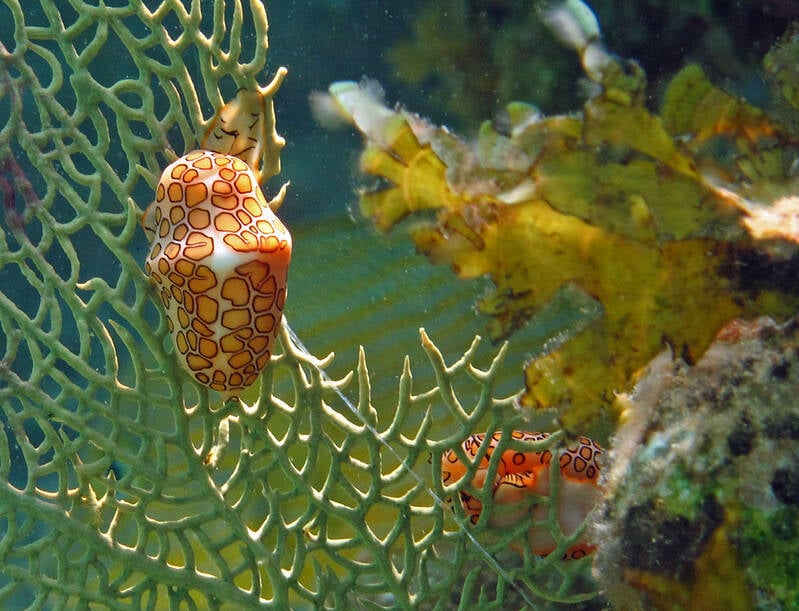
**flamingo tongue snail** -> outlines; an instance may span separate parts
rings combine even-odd
[[[509,449],[502,452],[495,479],[490,489],[495,507],[488,522],[492,527],[505,528],[517,523],[529,509],[530,505],[522,502],[532,496],[547,497],[550,493],[550,467],[552,456],[551,451],[523,452]],[[577,530],[600,498],[601,494],[598,484],[600,471],[599,458],[605,451],[588,437],[581,437],[576,444],[560,453],[559,462],[560,477],[556,508],[559,527],[565,536],[569,536]],[[555,549],[557,543],[546,526],[534,525],[529,529],[527,538],[531,551],[538,555],[546,555]],[[442,481],[446,486],[460,481],[466,474],[468,466],[461,461],[454,450],[449,450],[442,456]],[[471,483],[474,488],[483,488],[488,471],[490,459],[501,438],[501,433],[497,432],[489,439],[487,451],[480,462]],[[482,511],[482,502],[462,489],[458,496],[467,516],[476,524]],[[569,559],[580,558],[592,552],[594,547],[583,535],[565,551],[564,558]],[[486,434],[473,434],[461,444],[467,459],[474,460],[485,440]],[[550,434],[513,431],[512,435],[515,440],[531,442],[544,441]],[[538,503],[532,508],[534,521],[540,525],[547,521],[549,506],[545,503]]]
[[[267,201],[259,185],[263,175],[260,166],[266,134],[266,107],[262,92],[241,90],[236,98],[221,108],[203,139],[202,149],[189,152],[169,165],[162,174],[156,190],[156,198],[144,214],[142,224],[152,244],[145,267],[166,311],[167,325],[182,365],[197,381],[229,398],[253,383],[270,360],[272,348],[280,325],[286,297],[287,274],[292,248],[291,235],[273,212],[283,201],[285,186],[272,201]]]

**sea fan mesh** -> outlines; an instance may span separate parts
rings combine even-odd
[[[330,360],[310,357],[285,327],[280,339],[284,348],[261,378],[259,397],[250,405],[222,400],[193,385],[174,360],[164,319],[141,267],[147,245],[138,222],[161,167],[196,144],[216,109],[240,87],[252,87],[265,76],[267,23],[264,5],[256,1],[24,1],[4,0],[0,6],[0,185],[4,206],[0,238],[0,410],[0,606],[7,608],[359,608],[372,606],[438,608],[505,608],[587,600],[594,595],[584,576],[585,562],[562,563],[555,552],[543,560],[507,549],[530,525],[493,534],[483,522],[471,529],[458,505],[451,510],[437,475],[442,453],[476,430],[509,429],[513,397],[493,399],[492,386],[503,352],[483,371],[472,364],[476,346],[449,366],[424,333],[421,340],[438,380],[434,389],[414,390],[407,358],[395,405],[373,407],[363,351],[354,376],[334,382],[323,373]],[[280,143],[275,134],[267,147],[275,159]],[[559,535],[561,552],[570,543]]]

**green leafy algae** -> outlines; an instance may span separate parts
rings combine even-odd
[[[795,586],[799,577],[799,560],[794,552],[794,543],[798,537],[799,511],[795,505],[769,512],[756,508],[748,508],[743,512],[742,521],[745,525],[741,530],[737,544],[743,565],[748,567],[748,577],[759,591],[766,593],[769,601],[776,601],[785,608],[792,608],[799,604],[799,592]]]

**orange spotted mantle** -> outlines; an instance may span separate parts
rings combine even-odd
[[[517,523],[530,509],[529,501],[532,496],[547,497],[550,493],[550,468],[552,453],[548,450],[537,452],[522,452],[510,449],[503,452],[491,490],[494,506],[489,522],[492,527],[505,528]],[[559,460],[560,472],[560,487],[556,503],[559,526],[564,535],[569,536],[581,525],[600,497],[598,482],[600,471],[599,458],[605,451],[588,437],[581,437],[576,445],[561,452]],[[454,450],[449,450],[442,456],[442,480],[445,485],[453,485],[467,474],[467,465],[460,460]],[[557,543],[545,526],[535,525],[528,532],[528,543],[533,554],[546,555],[555,549]],[[471,485],[479,490],[484,486],[491,456],[501,438],[501,433],[495,433],[491,438],[485,455],[478,466]],[[482,511],[482,502],[464,490],[459,492],[461,504],[473,523],[477,522]],[[591,553],[595,547],[583,536],[565,551],[565,559],[576,559]],[[474,434],[461,444],[467,458],[474,459],[485,439],[485,434]],[[543,441],[550,434],[513,431],[513,439],[528,442]],[[547,503],[537,503],[532,508],[534,522],[543,522],[547,520],[548,507]]]
[[[157,188],[155,201],[145,213],[143,225],[153,243],[144,267],[157,289],[167,315],[167,324],[181,362],[197,381],[228,396],[252,384],[269,361],[285,303],[287,275],[291,252],[291,235],[270,208],[249,165],[236,156],[205,150],[195,150],[174,162],[164,170]]]

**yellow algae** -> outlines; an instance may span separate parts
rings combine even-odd
[[[685,610],[689,611],[716,608],[721,608],[733,611],[747,611],[755,607],[749,590],[745,570],[738,564],[738,555],[727,534],[731,526],[729,517],[713,532],[700,556],[696,559],[687,576],[678,577],[632,569],[628,569],[625,573],[626,580],[646,594],[649,603],[662,610]]]
[[[737,316],[790,316],[799,305],[792,267],[793,245],[782,252],[782,261],[771,261],[750,222],[794,184],[790,165],[796,143],[774,118],[714,86],[696,66],[683,69],[669,86],[660,116],[644,105],[645,76],[639,66],[606,53],[598,36],[577,35],[584,24],[576,21],[561,37],[579,53],[588,76],[597,82],[598,92],[586,102],[582,114],[543,117],[531,106],[515,103],[497,123],[484,122],[475,147],[407,112],[386,109],[370,88],[352,83],[334,83],[330,91],[341,112],[362,132],[367,142],[361,165],[364,172],[384,179],[379,187],[361,194],[361,211],[384,232],[409,216],[409,232],[418,249],[435,263],[448,265],[463,279],[487,274],[496,289],[478,304],[490,316],[489,329],[493,339],[505,338],[521,327],[564,286],[574,285],[602,305],[605,314],[575,337],[527,363],[523,404],[535,408],[562,407],[561,424],[575,432],[604,416],[616,393],[628,387],[632,375],[666,347],[691,362],[702,354],[724,323]],[[718,138],[729,140],[725,155],[713,156]],[[573,6],[556,15],[560,28]]]

